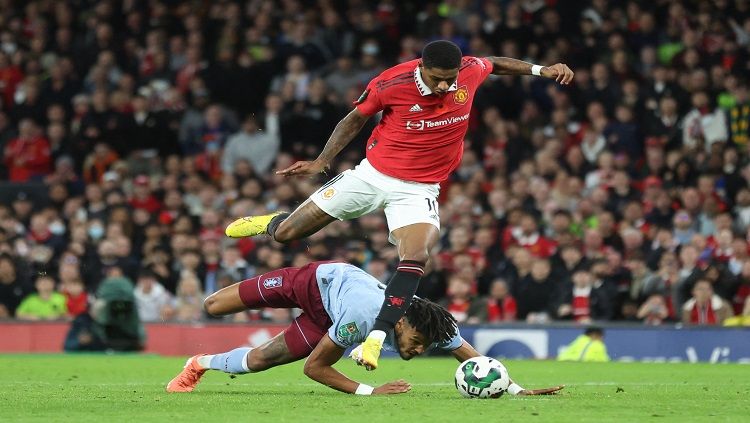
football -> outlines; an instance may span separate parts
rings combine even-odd
[[[458,366],[455,375],[455,385],[459,393],[465,397],[470,398],[497,398],[503,395],[508,389],[510,382],[510,378],[507,370],[503,364],[497,360],[490,357],[482,356],[467,359]]]

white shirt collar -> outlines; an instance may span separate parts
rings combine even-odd
[[[431,89],[425,84],[421,76],[420,67],[416,66],[414,73],[414,77],[415,83],[421,95],[425,96],[429,95],[433,93]],[[457,80],[449,87],[448,91],[456,91],[458,87],[457,86]]]

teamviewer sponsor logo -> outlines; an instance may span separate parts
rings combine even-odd
[[[413,130],[420,130],[436,128],[444,126],[456,124],[465,121],[469,118],[469,113],[459,116],[454,116],[443,119],[437,120],[424,120],[410,121],[412,120],[406,122],[406,129]]]

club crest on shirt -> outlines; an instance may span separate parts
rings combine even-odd
[[[337,336],[340,341],[346,341],[358,335],[359,335],[359,330],[355,322],[351,322],[349,323],[343,324],[339,326],[337,332]]]
[[[273,278],[268,278],[263,280],[263,285],[265,288],[270,289],[281,287],[283,283],[283,277],[271,277]]]
[[[321,193],[321,197],[326,200],[328,200],[335,196],[337,192],[336,191],[334,188],[328,188]]]
[[[464,104],[468,101],[469,95],[468,88],[465,86],[460,86],[454,93],[454,101],[458,104]]]

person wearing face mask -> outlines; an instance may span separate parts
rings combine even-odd
[[[50,219],[47,213],[42,212],[32,215],[29,227],[29,231],[27,235],[27,239],[31,245],[45,246],[52,249],[55,255],[59,254],[65,246],[66,242],[64,238],[65,230],[65,226],[59,218]]]
[[[96,243],[104,236],[105,230],[103,224],[99,221],[92,221],[87,230],[89,236],[91,240]]]
[[[575,75],[567,65],[560,63],[547,67],[505,57],[464,57],[458,45],[446,40],[438,40],[425,45],[421,58],[402,63],[384,71],[369,83],[350,113],[339,122],[318,157],[312,161],[299,161],[275,174],[286,176],[315,176],[329,169],[334,159],[357,135],[371,117],[382,112],[382,118],[367,142],[365,159],[354,169],[345,171],[325,184],[291,214],[279,212],[263,216],[250,216],[236,220],[227,227],[226,235],[237,238],[268,234],[278,242],[288,242],[309,236],[334,221],[353,219],[383,207],[388,221],[390,241],[398,247],[400,262],[386,289],[384,301],[371,333],[354,359],[371,370],[376,368],[385,336],[404,315],[416,291],[431,250],[438,243],[440,223],[437,199],[440,185],[460,164],[474,96],[480,84],[490,75],[534,75],[552,79],[563,85],[569,84]]]

